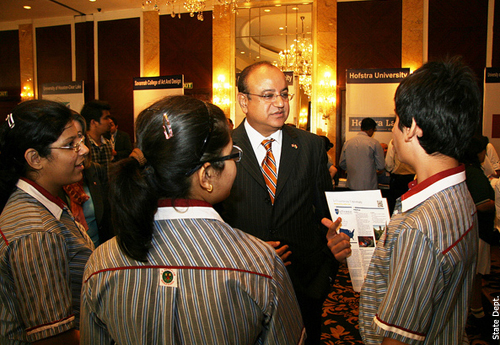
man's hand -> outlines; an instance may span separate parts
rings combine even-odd
[[[338,233],[341,223],[341,219],[340,217],[334,222],[327,218],[323,218],[321,222],[324,226],[328,227],[328,232],[326,237],[328,242],[326,243],[337,261],[342,262],[346,262],[346,258],[351,254],[350,241],[349,236],[343,233]]]
[[[282,260],[285,266],[291,265],[291,262],[286,260],[292,253],[291,251],[288,251],[289,246],[288,245],[284,245],[280,247],[279,248],[280,242],[278,241],[267,241],[268,244],[275,248],[277,254]]]

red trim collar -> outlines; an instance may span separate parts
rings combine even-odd
[[[160,199],[158,202],[158,207],[212,207],[212,205],[206,201],[190,199]]]
[[[26,178],[23,177],[19,178],[29,184],[38,191],[45,197],[55,204],[63,210],[68,207],[67,206],[62,199],[53,195],[41,186],[35,182]]]
[[[411,196],[416,194],[430,186],[436,182],[442,179],[455,174],[465,171],[465,167],[462,163],[459,166],[446,170],[440,172],[434,175],[419,183],[415,180],[409,183],[409,191],[402,195],[401,200],[405,200]]]

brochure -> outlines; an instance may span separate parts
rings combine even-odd
[[[380,190],[370,190],[368,191],[358,191],[326,192],[326,196],[331,215],[333,220],[340,216],[342,221],[338,231],[347,234],[350,238],[351,249],[352,253],[347,259],[348,268],[354,291],[360,292],[373,254],[378,240],[385,230],[390,219],[389,211],[387,201],[382,195]]]

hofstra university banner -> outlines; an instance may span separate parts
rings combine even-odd
[[[155,102],[169,95],[184,95],[184,75],[172,75],[170,76],[148,77],[133,78],[133,85],[134,109],[134,121],[142,110],[143,110]]]
[[[347,140],[355,136],[361,130],[360,126],[362,119],[369,117],[373,119],[377,122],[377,131],[374,136],[379,142],[388,144],[392,137],[392,128],[395,120],[394,105],[394,95],[399,82],[411,73],[409,68],[399,68],[397,69],[350,69],[346,71],[346,131],[345,136]]]
[[[483,135],[488,137],[498,153],[500,153],[500,79],[500,68],[485,68],[484,89],[483,114]]]

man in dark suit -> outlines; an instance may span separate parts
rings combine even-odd
[[[129,157],[129,156],[133,149],[129,134],[125,132],[118,129],[118,123],[115,117],[110,117],[111,123],[110,132],[105,134],[105,138],[107,138],[111,142],[113,150],[113,157],[112,162],[116,162],[121,159]]]
[[[284,125],[289,113],[289,102],[293,96],[289,94],[284,74],[277,68],[266,62],[260,62],[243,69],[238,82],[238,101],[247,118],[232,132],[233,143],[242,148],[243,154],[230,195],[223,203],[221,213],[228,223],[265,241],[274,247],[287,266],[301,309],[308,336],[307,344],[318,344],[320,340],[322,304],[328,292],[330,278],[336,274],[338,261],[344,261],[350,250],[348,237],[343,234],[335,236],[332,253],[327,247],[326,234],[329,226],[333,232],[338,224],[329,220],[330,216],[324,192],[334,189],[327,168],[327,157],[323,140],[314,134]],[[276,165],[274,174],[261,165],[267,160],[268,150],[272,151],[271,165]],[[266,184],[263,170],[268,175],[276,174],[275,186]],[[263,141],[272,140],[270,149]],[[322,221],[327,227],[320,225]]]

